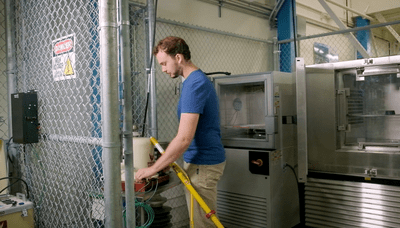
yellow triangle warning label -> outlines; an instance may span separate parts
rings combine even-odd
[[[65,68],[64,73],[64,75],[74,75],[74,73],[71,62],[69,57],[68,57]]]

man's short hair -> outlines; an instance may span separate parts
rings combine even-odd
[[[190,60],[191,58],[189,47],[183,39],[179,37],[169,36],[159,41],[156,47],[154,47],[153,54],[157,55],[159,51],[163,51],[167,54],[173,57],[177,54],[181,54],[183,55],[185,60]]]

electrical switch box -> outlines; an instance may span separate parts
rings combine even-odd
[[[12,121],[13,141],[16,143],[26,144],[29,143],[37,143],[39,139],[38,132],[39,123],[38,122],[38,99],[36,91],[28,91],[30,92],[11,94],[12,117]]]

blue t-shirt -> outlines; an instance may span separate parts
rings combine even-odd
[[[198,123],[194,138],[186,152],[184,154],[184,162],[202,165],[214,165],[225,161],[225,152],[221,140],[218,97],[212,83],[200,69],[198,69],[190,74],[183,83],[182,89],[177,112],[179,121],[180,119],[181,113],[196,113],[200,114]]]

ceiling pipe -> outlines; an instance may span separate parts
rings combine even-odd
[[[275,20],[278,13],[283,4],[284,0],[279,0],[272,11],[270,17],[269,16],[269,20],[272,26],[273,25],[275,24]]]

